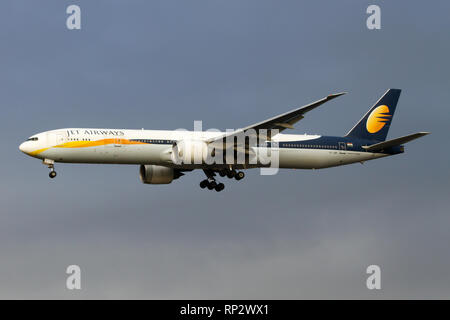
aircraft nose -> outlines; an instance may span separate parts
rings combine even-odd
[[[24,142],[19,145],[19,150],[23,152],[23,153],[27,153],[26,142]]]

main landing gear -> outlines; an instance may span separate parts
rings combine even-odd
[[[205,169],[204,171],[207,177],[208,178],[200,182],[200,186],[202,189],[209,188],[207,189],[212,190],[214,189],[218,192],[224,190],[225,186],[223,183],[217,183],[215,176],[216,175],[214,171]],[[231,179],[234,178],[239,181],[245,177],[245,173],[241,171],[236,171],[233,169],[229,169],[218,171],[219,175],[222,177],[226,176]]]
[[[207,188],[210,190],[216,189],[215,190],[218,192],[222,191],[225,187],[223,183],[218,183],[214,180],[210,180],[206,179],[200,182],[200,186],[202,189]]]
[[[239,181],[245,177],[245,173],[242,171],[237,171],[233,169],[231,170],[223,170],[219,171],[219,175],[222,177],[226,176],[230,179],[234,178]]]
[[[52,179],[56,177],[57,175],[56,171],[54,169],[54,160],[46,159],[44,159],[43,162],[44,165],[47,165],[50,170],[49,177]]]

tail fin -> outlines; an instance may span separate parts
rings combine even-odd
[[[386,139],[388,132],[397,104],[401,91],[400,89],[389,89],[345,136],[350,137],[364,139],[378,141],[383,141]]]

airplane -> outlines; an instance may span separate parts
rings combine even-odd
[[[242,180],[245,175],[242,170],[254,168],[268,168],[276,161],[276,168],[289,169],[319,169],[364,162],[370,160],[396,155],[404,152],[404,144],[430,133],[420,132],[389,140],[386,139],[394,114],[401,91],[400,89],[389,89],[354,126],[345,136],[333,136],[285,134],[280,133],[287,129],[294,129],[293,125],[304,118],[305,114],[323,104],[346,93],[330,94],[324,98],[307,105],[240,129],[224,132],[165,130],[143,130],[74,128],[58,129],[35,134],[19,145],[19,149],[29,156],[40,159],[50,169],[49,178],[56,178],[55,163],[140,164],[139,171],[140,180],[145,184],[168,184],[194,169],[203,169],[207,179],[200,181],[200,187],[219,192],[225,188],[224,184],[216,180],[217,174],[231,179]]]

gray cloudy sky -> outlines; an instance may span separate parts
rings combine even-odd
[[[124,1],[114,0],[40,1],[2,0],[0,4],[0,131],[3,144],[0,171],[0,298],[423,298],[450,298],[449,166],[448,135],[450,89],[449,1],[294,1],[254,0]],[[406,154],[367,163],[315,171],[281,171],[277,176],[262,176],[251,170],[243,182],[227,181],[225,192],[208,192],[197,187],[203,174],[196,171],[167,186],[150,186],[139,183],[137,166],[58,164],[58,178],[49,180],[47,167],[19,152],[17,146],[33,133],[64,127],[99,127],[165,129],[192,128],[194,120],[203,120],[204,128],[235,128],[259,121],[334,92],[346,91],[350,93],[312,112],[298,124],[295,133],[345,134],[388,87],[403,89],[389,138],[420,131],[432,131],[431,135],[407,145]],[[72,263],[82,266],[82,290],[77,292],[65,290],[66,267]],[[65,26],[67,5],[79,4],[82,11],[82,31],[68,31]],[[382,291],[369,291],[365,286],[367,265],[378,264],[382,270]],[[377,3],[382,9],[382,30],[370,31],[365,26],[367,5]]]

